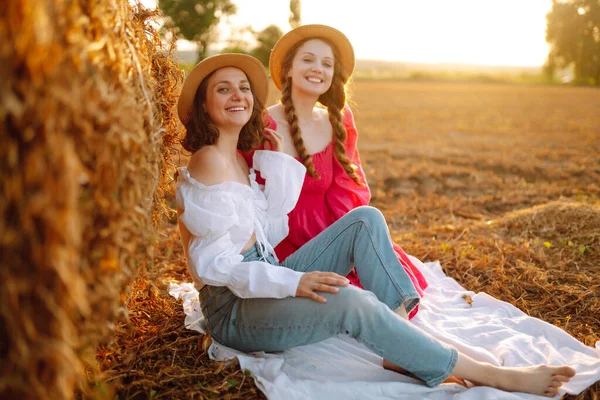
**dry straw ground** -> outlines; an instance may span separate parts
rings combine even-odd
[[[591,347],[600,339],[600,122],[600,91],[591,89],[502,85],[358,81],[353,86],[356,121],[361,135],[359,145],[373,194],[373,205],[382,209],[388,220],[393,237],[410,253],[425,261],[440,260],[445,272],[471,291],[483,291],[515,305],[531,315],[560,327]],[[117,340],[99,351],[98,358],[121,398],[218,398],[243,399],[264,397],[235,363],[214,363],[206,357],[201,336],[184,328],[180,304],[168,296],[166,286],[169,279],[188,280],[173,218],[162,227],[153,266],[136,281],[128,304],[131,326],[119,326]],[[599,399],[600,383],[578,396],[566,396],[571,399]]]

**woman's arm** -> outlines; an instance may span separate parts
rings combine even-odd
[[[191,274],[197,279],[201,279],[203,283],[215,286],[227,286],[237,297],[248,298],[264,297],[271,298],[279,298],[295,296],[302,273],[260,261],[250,262],[243,262],[243,257],[240,253],[245,243],[235,243],[231,238],[230,229],[241,229],[239,210],[243,209],[238,202],[248,201],[236,193],[204,189],[187,182],[179,184],[177,191],[178,204],[181,208],[180,220],[191,234],[188,246],[188,266]],[[253,224],[247,224],[249,238],[252,233]]]
[[[295,296],[303,273],[261,261],[243,262],[243,257],[231,240],[228,231],[218,236],[200,238],[193,236],[189,246],[189,264],[191,272],[201,279],[203,283],[215,286],[226,286],[237,296],[241,298],[282,298]]]

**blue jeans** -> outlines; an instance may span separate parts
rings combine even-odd
[[[382,357],[412,373],[430,386],[435,386],[446,380],[454,368],[457,360],[457,351],[436,340],[392,311],[403,304],[409,313],[419,302],[419,296],[395,254],[384,217],[376,208],[360,207],[351,211],[286,259],[282,266],[303,272],[320,271],[334,272],[345,277],[354,265],[365,290],[350,286],[341,288],[337,294],[318,293],[328,299],[325,304],[303,297],[290,297],[282,299],[262,298],[243,299],[237,297],[226,287],[204,286],[200,292],[202,308],[214,339],[225,345],[245,352],[260,351],[273,352],[318,342],[343,333],[351,336]],[[261,260],[256,245],[243,254],[245,261]],[[265,261],[275,265],[280,265],[270,256]]]

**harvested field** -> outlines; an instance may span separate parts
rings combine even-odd
[[[425,261],[440,260],[445,272],[469,290],[483,291],[563,329],[591,347],[600,339],[600,128],[600,91],[591,89],[505,85],[360,81],[353,83],[353,107],[360,135],[359,148],[373,193],[373,204],[385,213],[394,239],[409,253]],[[184,328],[181,305],[167,294],[168,279],[188,280],[174,218],[163,225],[153,267],[136,280],[129,303],[131,326],[120,325],[116,342],[97,353],[120,398],[264,398],[247,376],[235,364],[227,365],[210,361],[202,349],[202,337]],[[580,395],[569,399],[599,399],[600,383]]]

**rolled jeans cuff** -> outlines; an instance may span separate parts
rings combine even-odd
[[[404,304],[407,315],[416,307],[417,307],[420,302],[421,296],[415,291],[407,294],[401,293],[399,300],[390,307],[394,311]]]
[[[442,375],[437,378],[429,380],[425,382],[428,387],[435,387],[439,385],[445,381],[451,375],[455,368],[458,360],[458,351],[452,347],[450,350],[451,351],[450,356],[450,360],[446,369],[442,374]]]

